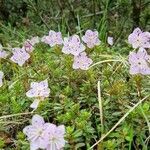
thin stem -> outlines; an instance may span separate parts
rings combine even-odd
[[[109,60],[100,61],[90,66],[89,69],[95,66],[103,63],[116,62],[121,62],[123,61],[118,59],[118,60],[113,59],[109,59]]]
[[[150,96],[149,94],[148,96],[147,96],[141,100],[131,108],[130,108],[126,114],[124,114],[124,116],[110,129],[105,135],[100,138],[100,140],[98,140],[95,144],[91,146],[88,150],[91,150],[93,148],[103,140],[114,130],[115,130],[116,127],[123,122],[126,117],[138,106]]]
[[[0,120],[0,124],[22,124],[22,122],[17,122],[11,121],[3,122],[5,121],[1,122]]]
[[[103,117],[103,113],[102,102],[101,93],[101,89],[100,85],[101,85],[99,80],[97,85],[98,91],[98,98],[99,106],[100,116],[100,120],[102,129],[101,132],[102,132],[101,135],[103,134],[104,130],[104,126]]]
[[[28,112],[24,113],[21,113],[8,115],[2,116],[1,115],[0,119],[4,119],[13,117],[18,116],[24,115],[33,114],[33,112]]]
[[[145,144],[149,142],[150,138],[150,134],[148,138],[147,136],[147,138],[144,142]]]

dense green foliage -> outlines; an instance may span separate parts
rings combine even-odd
[[[110,0],[106,1],[94,0],[79,0],[73,1],[57,0],[59,1],[51,0],[4,0],[0,1],[6,12],[0,10],[3,15],[1,15],[0,32],[0,42],[9,51],[9,47],[16,47],[21,46],[25,39],[38,35],[40,37],[48,33],[49,29],[58,30],[62,32],[63,36],[67,36],[68,31],[71,34],[77,33],[81,36],[87,28],[99,30],[101,40],[103,41],[101,45],[91,50],[87,49],[87,52],[95,63],[104,60],[114,60],[118,59],[122,62],[111,62],[102,63],[91,68],[87,71],[77,70],[72,70],[72,56],[62,54],[61,48],[57,47],[52,48],[42,43],[37,45],[29,61],[22,68],[8,60],[0,60],[0,70],[3,70],[5,75],[4,84],[0,89],[0,116],[27,112],[31,111],[29,107],[33,100],[26,97],[25,93],[27,92],[32,81],[40,81],[48,78],[51,93],[49,98],[41,103],[40,106],[34,113],[42,115],[47,121],[57,124],[64,124],[66,127],[66,134],[65,138],[67,142],[65,150],[86,150],[96,142],[104,134],[109,131],[114,124],[136,103],[142,98],[149,95],[150,91],[149,87],[150,83],[149,76],[139,76],[141,75],[131,76],[129,72],[127,57],[131,48],[126,41],[129,33],[131,32],[132,28],[139,25],[145,29],[149,28],[148,17],[149,19],[148,1],[142,1],[141,4],[140,22],[136,22],[133,15],[134,0]],[[148,150],[148,140],[146,140],[150,135],[150,97],[127,117],[125,121],[122,123],[96,147],[99,150]],[[30,122],[32,114],[16,116],[4,119],[0,119],[0,149],[9,150],[29,150],[29,144],[21,130]],[[101,80],[101,88],[103,107],[104,126],[101,126],[98,100],[97,95],[97,82]],[[111,35],[115,37],[115,45],[111,48],[105,43],[107,34]],[[141,95],[137,94],[140,90]],[[140,4],[138,0],[136,3]]]

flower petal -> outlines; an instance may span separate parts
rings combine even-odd
[[[36,127],[43,125],[44,125],[45,122],[42,116],[36,114],[36,116],[35,114],[32,118],[32,125],[34,126],[38,126]]]
[[[31,108],[36,109],[37,109],[38,106],[40,102],[41,101],[37,99],[36,98],[30,106]]]
[[[37,97],[38,95],[38,91],[35,89],[30,89],[27,93],[26,91],[26,96],[32,98],[33,97]]]
[[[129,70],[130,74],[133,74],[131,75],[136,74],[140,73],[138,66],[132,66],[131,64],[130,71]]]
[[[38,150],[39,148],[38,144],[33,142],[31,143],[30,144],[30,150]]]
[[[57,134],[64,135],[65,133],[65,126],[63,125],[61,125],[57,127]]]
[[[29,137],[32,135],[33,126],[32,125],[28,125],[30,126],[26,126],[23,130],[23,133]]]

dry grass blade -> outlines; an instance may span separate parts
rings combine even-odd
[[[98,144],[110,134],[122,121],[124,121],[125,118],[138,106],[145,100],[150,96],[149,94],[147,97],[146,95],[146,97],[142,99],[129,110],[117,123],[108,131],[105,135],[101,137],[99,141],[98,141],[93,145],[89,148],[89,150],[93,148]]]
[[[21,113],[8,115],[2,116],[1,115],[0,119],[4,119],[13,117],[18,116],[26,115],[33,114],[33,112],[28,112],[24,113]]]
[[[102,104],[101,91],[101,84],[99,80],[97,85],[98,87],[97,86],[98,90],[98,100],[99,104],[100,118],[101,123],[102,131],[101,129],[102,135],[104,130],[103,116],[103,111]]]

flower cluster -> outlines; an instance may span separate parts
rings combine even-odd
[[[34,102],[30,105],[30,107],[36,109],[38,106],[40,102],[41,101],[42,101],[49,96],[50,92],[50,89],[48,87],[48,81],[46,80],[39,82],[32,82],[31,84],[31,88],[26,94],[26,96],[30,98],[34,98]]]
[[[142,32],[141,29],[137,28],[133,31],[134,32],[130,34],[128,38],[128,42],[133,45],[131,46],[136,49],[137,48],[139,48],[136,53],[135,51],[131,52],[130,52],[129,56],[130,70],[130,74],[138,74],[149,75],[150,73],[150,56],[147,52],[145,48],[150,48],[150,33],[148,32]]]
[[[85,55],[84,57],[80,57],[83,55],[80,53],[84,52],[85,53],[86,47],[81,41],[79,36],[78,35],[74,35],[67,37],[66,36],[63,40],[61,33],[60,32],[56,32],[52,30],[51,29],[48,36],[43,36],[41,39],[41,41],[45,43],[50,45],[52,47],[56,45],[62,45],[62,52],[65,54],[71,54],[75,57],[74,60],[73,67],[74,69],[78,69],[87,70],[90,65],[92,64],[92,60],[89,58],[88,58],[86,54]],[[81,38],[83,42],[87,45],[88,48],[93,48],[95,46],[99,45],[101,42],[98,37],[98,32],[96,31],[87,30],[85,33],[85,35]],[[76,63],[76,61],[79,65],[77,66],[85,66],[83,67],[74,67]],[[83,58],[82,60],[81,62],[81,58]]]
[[[86,47],[82,44],[79,36],[78,35],[74,35],[67,38],[64,38],[64,42],[63,43],[64,45],[62,49],[62,52],[66,54],[72,54],[74,56],[73,69],[77,69],[88,70],[89,66],[91,65],[93,61],[89,58],[88,57],[85,51],[86,49]],[[99,40],[98,36],[98,32],[96,31],[87,30],[85,33],[86,34],[82,37],[82,41],[87,44],[85,45],[89,48],[95,48],[93,47],[99,45],[101,41]]]
[[[34,45],[38,43],[39,43],[39,37],[35,37],[31,38],[31,40],[27,39],[24,43],[22,48],[18,47],[14,48],[12,48],[12,55],[10,59],[12,61],[20,66],[23,66],[26,61],[30,58],[30,54],[34,49]],[[9,56],[8,52],[4,51],[2,46],[0,43],[0,58],[7,58],[8,54]]]
[[[77,59],[75,58],[84,58],[81,62],[80,60],[82,59],[78,59],[78,63],[82,66],[84,63],[85,65],[86,66],[83,70],[87,70],[88,67],[92,64],[92,60],[87,57],[87,55],[83,56],[85,57],[81,57],[82,55],[80,54],[86,50],[86,48],[82,43],[79,36],[78,35],[74,35],[69,37],[65,37],[63,41],[63,39],[61,33],[62,32],[56,32],[52,30],[50,30],[48,36],[43,36],[40,41],[50,45],[52,47],[58,45],[63,45],[62,50],[63,53],[67,54],[71,54],[75,57],[74,60],[73,66],[76,62]],[[29,40],[28,38],[26,41],[25,41],[22,48],[13,48],[12,54],[13,53],[12,57],[10,59],[14,62],[18,64],[19,66],[23,66],[24,63],[30,58],[30,54],[34,49],[34,45],[40,42],[39,37],[34,37]],[[92,48],[95,46],[99,45],[101,42],[98,37],[98,32],[96,31],[87,30],[82,38],[83,42],[86,43],[86,44],[88,48]],[[73,67],[75,69],[75,68],[82,69],[83,67]],[[2,54],[3,56],[4,58],[4,54]]]
[[[28,126],[26,126],[23,130],[23,131],[30,143],[30,150],[44,149],[49,150],[61,150],[65,145],[64,135],[65,133],[65,129],[64,125],[57,126],[51,123],[45,123],[44,119],[40,116],[38,115],[34,115],[32,119],[32,124]]]
[[[63,39],[62,36],[61,32],[56,32],[52,30],[50,30],[48,36],[47,35],[42,37],[41,39],[37,36],[30,38],[32,39],[27,39],[23,44],[22,48],[12,48],[12,55],[10,59],[12,61],[20,66],[23,66],[26,61],[30,58],[30,53],[33,52],[34,49],[36,44],[40,43],[38,42],[43,42],[50,45],[52,47],[58,45],[56,46],[61,46],[62,44],[62,52],[66,54],[72,54],[75,58],[74,57],[73,67],[74,69],[78,69],[87,70],[92,63],[93,61],[89,58],[88,58],[87,54],[85,54],[86,47],[90,48],[94,48],[96,46],[100,45],[101,42],[98,36],[99,35],[98,31],[87,30],[83,36],[81,37],[82,41],[81,41],[79,36],[77,35],[70,36]],[[2,50],[2,46],[0,44],[0,58],[5,58],[9,55],[8,54],[7,52]],[[113,37],[108,37],[108,41],[107,41],[109,45],[113,45]],[[86,46],[81,42],[83,41],[86,45]],[[78,68],[77,66],[76,64],[78,64]]]
[[[93,48],[96,46],[100,45],[101,41],[99,39],[98,34],[99,36],[98,31],[87,30],[85,33],[85,35],[80,38],[78,35],[72,35],[74,36],[65,37],[63,40],[61,32],[56,32],[52,30],[50,30],[48,35],[42,37],[41,39],[37,36],[30,38],[32,39],[27,39],[23,44],[22,48],[12,48],[12,55],[10,59],[12,61],[20,66],[23,66],[26,61],[30,58],[30,53],[33,52],[34,49],[36,44],[40,42],[43,42],[50,45],[52,47],[57,46],[61,46],[62,44],[62,52],[66,54],[72,54],[75,58],[74,57],[73,67],[74,69],[78,69],[87,70],[92,63],[92,61],[85,53],[86,47],[91,48]],[[0,58],[5,58],[8,56],[7,52],[3,51],[1,47],[0,48]],[[108,42],[111,45],[113,45],[113,39],[111,36]],[[77,66],[76,63],[78,63],[80,67],[74,67]],[[82,43],[82,40],[86,45],[86,46]],[[84,53],[84,58],[83,56]],[[82,58],[82,62],[81,60]]]

